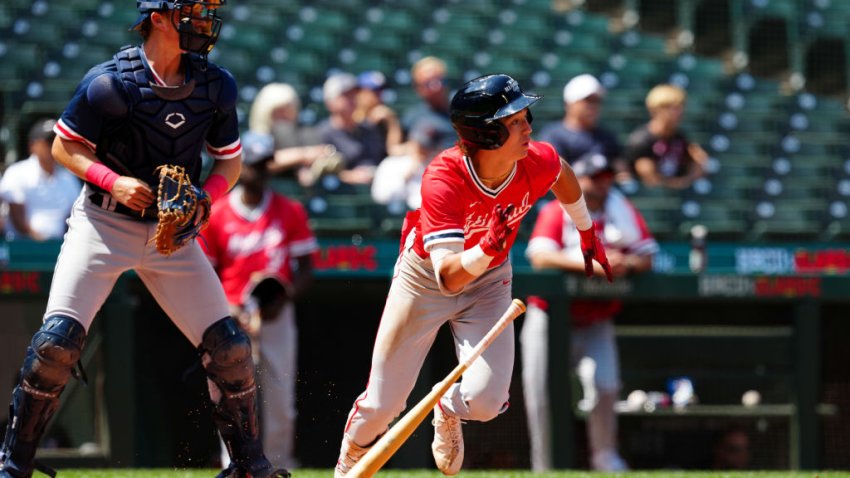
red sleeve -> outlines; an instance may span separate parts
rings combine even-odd
[[[549,239],[557,243],[560,248],[564,246],[563,241],[564,213],[558,201],[556,200],[547,203],[541,210],[537,217],[534,229],[531,235],[530,240],[541,238]]]
[[[437,168],[425,172],[421,187],[422,199],[422,204],[420,216],[420,224],[425,250],[428,251],[434,246],[441,243],[458,242],[464,242],[464,213],[466,201],[463,196],[461,185],[452,177],[448,168]]]
[[[318,245],[317,240],[308,223],[308,216],[304,207],[296,201],[288,200],[290,214],[287,220],[287,231],[289,242],[290,255],[293,257],[299,257],[310,254],[318,249]]]

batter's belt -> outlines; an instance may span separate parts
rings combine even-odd
[[[87,197],[92,204],[105,210],[113,211],[130,217],[137,220],[148,222],[158,222],[158,212],[156,204],[140,211],[134,210],[118,202],[115,198],[108,194],[94,192]]]

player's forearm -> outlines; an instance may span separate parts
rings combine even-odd
[[[566,161],[561,160],[561,172],[557,180],[551,189],[557,198],[561,203],[568,204],[574,203],[580,199],[582,195],[582,190],[572,169]]]
[[[454,253],[445,257],[441,262],[439,272],[442,284],[447,291],[451,293],[455,293],[460,291],[468,284],[474,280],[479,276],[469,273],[463,266],[461,260],[461,253]]]
[[[232,188],[238,180],[241,170],[241,155],[228,159],[215,161],[208,177],[209,179],[214,175],[219,175],[227,180],[228,190]]]
[[[9,217],[11,222],[18,234],[36,239],[34,232],[30,226],[26,219],[25,206],[22,204],[9,203]]]
[[[56,161],[68,170],[86,182],[86,173],[93,163],[100,163],[92,150],[80,142],[68,140],[58,137],[53,142],[51,153]]]
[[[559,251],[538,251],[530,254],[529,261],[534,269],[556,269],[568,272],[582,272],[586,269],[583,261],[571,259],[569,256]]]

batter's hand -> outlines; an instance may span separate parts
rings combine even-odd
[[[149,185],[137,178],[126,176],[121,176],[116,180],[110,193],[118,202],[134,210],[140,211],[152,205],[156,196]]]
[[[580,235],[581,249],[584,257],[585,265],[585,270],[587,277],[593,277],[593,259],[599,263],[603,270],[609,283],[613,281],[613,275],[603,246],[596,236],[595,231],[595,224],[585,231],[579,230]]]
[[[514,205],[510,204],[503,208],[500,204],[496,204],[490,216],[488,224],[488,231],[481,239],[479,244],[485,254],[489,256],[493,257],[504,251],[507,239],[514,230],[508,226],[508,221],[514,209]]]

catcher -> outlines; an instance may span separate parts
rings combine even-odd
[[[226,443],[233,464],[219,476],[260,478],[289,476],[285,470],[275,469],[263,454],[257,415],[255,376],[250,339],[231,316],[223,288],[199,245],[192,239],[206,219],[210,207],[239,178],[241,149],[235,108],[237,89],[230,72],[207,61],[222,25],[217,12],[225,0],[136,1],[140,16],[133,27],[142,35],[142,45],[122,48],[113,58],[94,67],[85,75],[54,129],[58,135],[51,148],[56,161],[87,182],[75,204],[54,273],[43,325],[35,334],[24,360],[20,380],[13,391],[10,419],[0,453],[0,478],[29,478],[35,469],[34,454],[48,423],[59,405],[60,396],[78,363],[92,320],[121,274],[133,268],[167,314],[197,350],[208,379],[214,421]],[[204,148],[216,162],[204,184],[200,182],[201,153]]]
[[[243,167],[238,186],[214,206],[208,229],[204,229],[202,244],[220,277],[229,302],[241,324],[252,338],[259,371],[262,404],[261,417],[265,450],[270,459],[291,469],[297,466],[293,455],[296,417],[295,399],[297,344],[294,299],[298,298],[312,283],[312,253],[318,249],[317,241],[308,225],[306,212],[300,204],[272,191],[268,186],[268,165],[274,154],[273,136],[248,132],[243,137]]]

